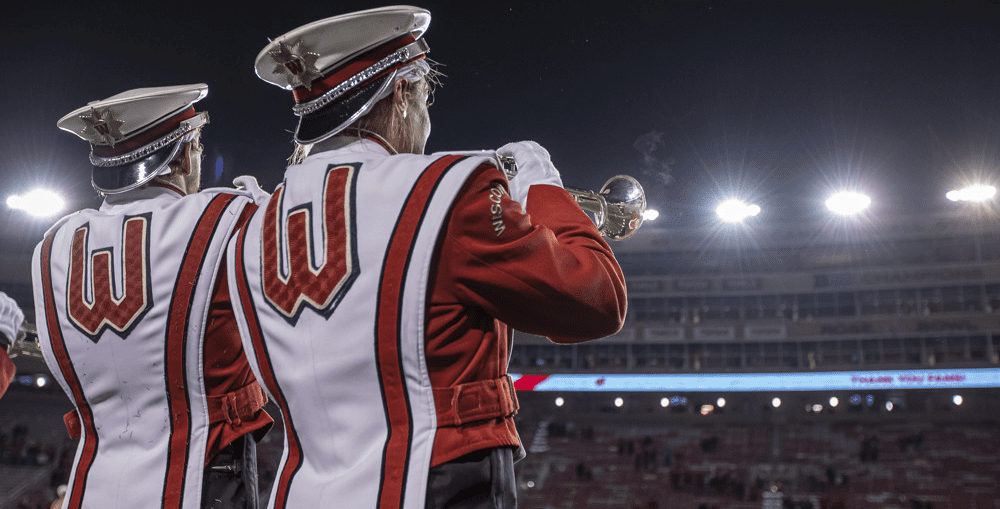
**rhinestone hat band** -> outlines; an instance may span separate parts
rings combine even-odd
[[[181,138],[187,133],[208,123],[209,120],[207,112],[202,112],[189,119],[182,121],[176,129],[152,143],[130,152],[122,155],[111,157],[104,157],[96,156],[91,151],[90,158],[92,165],[99,167],[112,167],[119,166],[137,161],[157,151]]]
[[[427,52],[430,48],[422,38],[398,50],[348,79],[315,99],[303,104],[298,104],[293,107],[293,113],[298,116],[308,115],[331,103],[349,91],[395,65],[409,60]]]

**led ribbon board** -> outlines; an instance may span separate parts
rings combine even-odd
[[[720,392],[852,390],[959,388],[1000,388],[1000,368],[979,369],[856,371],[836,372],[725,374],[610,374],[606,375],[580,374],[528,375],[511,374],[517,391],[607,391],[630,392],[668,391],[681,392]]]

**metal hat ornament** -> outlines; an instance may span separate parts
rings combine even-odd
[[[292,92],[295,100],[293,112],[299,118],[294,140],[302,144],[314,143],[333,136],[362,116],[379,100],[392,85],[401,69],[425,56],[430,49],[422,38],[430,23],[430,11],[410,6],[390,6],[341,15],[314,22],[295,29],[271,41],[257,56],[255,66],[257,75],[265,81]]]
[[[140,187],[159,175],[169,173],[169,163],[177,156],[184,141],[192,140],[195,130],[208,123],[208,113],[194,111],[193,104],[207,96],[208,88],[204,83],[173,86],[133,89],[99,101],[95,101],[64,116],[56,123],[59,128],[78,136],[91,144],[92,182],[95,189],[106,194],[118,194]]]

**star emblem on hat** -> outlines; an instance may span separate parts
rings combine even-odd
[[[123,135],[120,130],[124,122],[115,118],[108,109],[100,110],[92,108],[89,113],[80,117],[86,124],[83,130],[83,135],[89,139],[99,142],[101,141],[114,147],[116,141],[122,139]]]
[[[289,75],[289,84],[293,87],[301,86],[311,90],[313,81],[322,77],[319,70],[314,66],[319,54],[303,50],[301,39],[293,45],[289,46],[283,42],[279,42],[276,50],[268,52],[272,59],[278,64],[272,72]]]

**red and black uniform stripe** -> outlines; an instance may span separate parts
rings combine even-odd
[[[98,438],[92,411],[83,392],[79,378],[69,357],[58,319],[55,297],[53,291],[51,261],[53,235],[47,236],[43,242],[40,261],[44,300],[45,323],[49,334],[51,346],[61,372],[71,392],[73,400],[80,417],[84,440],[81,453],[74,472],[73,485],[70,491],[71,495],[65,508],[74,509],[81,507],[88,476],[98,448]]]
[[[234,255],[237,267],[235,274],[236,284],[251,340],[254,346],[254,354],[264,383],[282,413],[287,441],[287,459],[279,477],[274,482],[278,484],[275,499],[275,509],[283,509],[286,505],[289,488],[292,478],[302,465],[302,451],[287,400],[276,378],[268,353],[247,278],[246,269],[243,263],[247,229],[245,226],[238,234]]]
[[[403,314],[403,300],[405,281],[411,259],[413,245],[421,226],[429,203],[442,179],[451,168],[466,156],[452,155],[439,158],[425,170],[414,186],[401,211],[386,253],[380,284],[376,314],[375,333],[377,364],[388,428],[388,433],[383,451],[383,459],[378,508],[402,507],[412,438],[413,417],[407,392],[401,353],[401,325]]]
[[[222,219],[235,195],[225,193],[212,199],[195,228],[181,264],[170,304],[165,342],[165,378],[170,416],[170,432],[167,469],[163,497],[163,508],[181,507],[182,503],[190,450],[188,446],[191,428],[191,406],[186,377],[188,335],[190,315],[199,278],[208,253],[208,249]],[[197,458],[199,466],[203,458]]]

